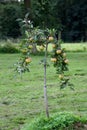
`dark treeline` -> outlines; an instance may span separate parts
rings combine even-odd
[[[33,21],[34,25],[35,26],[39,26],[42,28],[46,27],[50,28],[54,28],[57,30],[57,34],[60,30],[63,41],[68,42],[72,42],[87,41],[87,0],[50,0],[31,0],[31,11],[29,10],[31,13],[31,20]],[[16,38],[20,36],[21,34],[19,25],[17,19],[19,18],[23,18],[27,11],[26,10],[24,7],[24,3],[22,2],[14,2],[14,5],[13,2],[3,2],[5,3],[0,3],[0,38],[6,38],[11,37]]]

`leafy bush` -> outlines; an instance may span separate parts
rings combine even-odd
[[[13,44],[10,42],[6,42],[5,44],[1,44],[0,47],[0,53],[16,53],[20,52],[19,48],[18,48]]]
[[[77,116],[71,113],[58,113],[53,116],[47,119],[48,118],[41,117],[33,121],[32,123],[28,124],[23,128],[21,129],[24,130],[77,130],[77,126],[79,129],[80,130],[80,126],[82,128],[83,126],[83,130],[84,130],[84,125],[82,124],[87,123],[87,119]]]

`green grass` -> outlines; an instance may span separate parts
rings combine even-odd
[[[87,51],[87,43],[70,43],[72,44],[66,43],[64,43],[60,45],[64,48],[66,48],[64,49],[68,52],[82,52]],[[49,50],[52,50],[52,46],[50,44],[49,46]]]
[[[20,56],[20,54],[0,54],[0,130],[16,130],[21,129],[22,126],[29,121],[30,123],[32,119],[33,119],[42,115],[45,115],[44,103],[43,92],[43,75],[44,69],[43,71],[43,66],[39,64],[40,59],[43,59],[43,56],[32,56],[32,62],[30,66],[30,73],[23,74],[22,79],[21,80],[21,76],[14,72],[14,64]],[[72,53],[74,52],[70,52],[68,53],[67,54],[70,62],[69,65],[69,72],[67,72],[70,78],[70,82],[74,84],[74,87],[75,91],[69,90],[71,89],[67,87],[66,89],[60,90],[58,76],[56,73],[55,69],[52,65],[52,63],[49,68],[48,66],[47,73],[47,78],[48,94],[49,108],[50,114],[57,113],[55,112],[71,111],[75,114],[87,117],[87,52],[78,52]],[[50,57],[48,57],[48,60],[50,64]]]
[[[87,51],[87,44],[85,43],[75,43],[71,44],[67,43],[63,43],[65,44],[62,44],[62,48],[63,46],[66,50],[67,51],[82,52],[81,51],[85,52],[83,51]]]

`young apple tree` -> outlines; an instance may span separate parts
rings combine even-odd
[[[36,48],[38,44],[39,46],[39,50],[42,51],[44,50],[45,55],[44,56],[44,60],[41,61],[42,65],[43,63],[44,71],[44,96],[45,108],[47,117],[49,117],[48,102],[47,96],[47,92],[46,75],[47,77],[46,73],[48,62],[47,64],[47,59],[48,45],[51,44],[52,44],[53,51],[52,52],[51,60],[56,68],[58,75],[59,73],[59,78],[61,82],[60,87],[63,88],[65,87],[68,82],[69,78],[65,78],[64,76],[64,72],[68,70],[68,62],[69,62],[67,58],[66,59],[66,54],[64,49],[61,48],[60,43],[61,41],[60,40],[58,41],[55,36],[55,29],[44,29],[44,30],[42,29],[33,27],[33,25],[31,21],[26,18],[22,22],[22,28],[24,28],[24,33],[25,35],[23,39],[22,40],[21,44],[20,48],[21,46],[21,51],[22,55],[19,61],[18,62],[16,69],[20,74],[27,71],[29,72],[29,66],[32,60],[30,56],[30,55],[32,52],[33,47],[35,44]]]

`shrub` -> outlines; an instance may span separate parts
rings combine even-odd
[[[20,52],[19,48],[18,48],[13,44],[11,42],[7,42],[5,43],[0,45],[0,53],[16,53]]]
[[[84,125],[82,124],[87,123],[87,119],[77,116],[71,113],[67,113],[65,112],[63,113],[58,113],[47,119],[48,118],[41,117],[33,121],[32,123],[28,124],[23,128],[21,129],[24,130],[77,130],[77,126],[79,129],[83,127],[83,130],[84,130]]]

